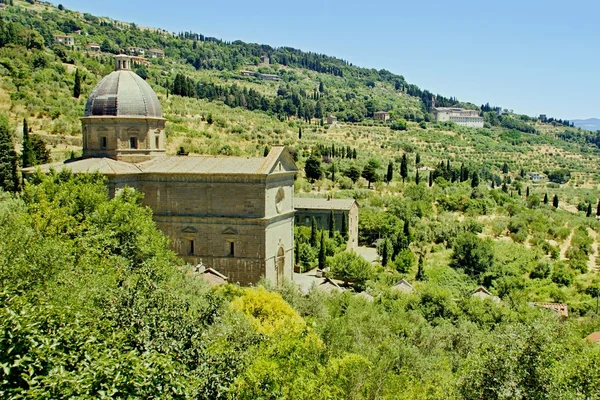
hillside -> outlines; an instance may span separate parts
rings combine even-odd
[[[176,34],[90,15],[37,2],[15,0],[0,12],[0,115],[0,139],[12,135],[17,152],[22,152],[24,119],[31,133],[45,140],[55,161],[81,154],[81,118],[89,92],[113,67],[114,55],[132,48],[165,51],[134,70],[156,90],[164,111],[169,154],[262,156],[272,145],[288,145],[301,170],[295,181],[295,196],[352,198],[360,202],[359,241],[365,248],[377,242],[377,259],[371,263],[344,248],[342,234],[295,226],[295,261],[300,271],[328,267],[330,276],[345,281],[345,293],[325,293],[313,287],[306,296],[293,285],[244,289],[232,284],[210,289],[173,255],[134,191],[109,200],[99,176],[74,177],[64,173],[32,178],[17,195],[0,192],[0,256],[3,305],[0,314],[0,397],[70,396],[75,397],[313,398],[599,398],[600,349],[582,339],[600,328],[596,305],[600,294],[599,260],[600,208],[600,134],[571,126],[571,122],[520,115],[425,90],[388,71],[362,68],[337,58],[284,47],[224,41],[189,32]],[[477,111],[486,120],[483,129],[433,121],[433,98],[437,106],[458,106]],[[530,302],[567,304],[570,315],[567,321],[548,310],[531,307]],[[391,288],[403,278],[414,284],[414,292],[405,295]],[[73,36],[74,47],[54,43],[56,34]],[[482,301],[471,295],[481,285],[494,296]],[[2,142],[0,160],[4,175],[9,145]],[[376,111],[388,111],[392,120],[383,122],[373,118]],[[80,96],[74,97],[76,74],[81,77]],[[87,49],[90,43],[100,45],[100,52]]]

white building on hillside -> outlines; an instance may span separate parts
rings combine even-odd
[[[484,119],[479,114],[477,110],[466,110],[462,108],[454,107],[434,107],[433,111],[436,121],[441,122],[448,121],[456,123],[458,125],[475,128],[483,128],[484,124]]]

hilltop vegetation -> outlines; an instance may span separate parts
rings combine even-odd
[[[0,118],[0,167],[2,188],[17,194],[0,193],[1,328],[0,395],[11,399],[40,396],[250,398],[595,398],[600,396],[600,350],[581,339],[600,328],[596,307],[600,289],[597,258],[600,206],[599,135],[572,127],[568,121],[533,118],[430,93],[387,71],[361,68],[334,57],[237,41],[230,43],[192,33],[174,34],[40,4],[15,0],[0,17],[0,110],[8,119]],[[132,190],[110,201],[99,176],[75,177],[66,174],[36,177],[22,187],[17,167],[42,162],[47,157],[39,147],[39,137],[46,141],[54,161],[78,155],[81,150],[80,121],[87,96],[100,79],[113,70],[113,55],[130,47],[163,49],[166,56],[134,69],[157,91],[167,121],[168,153],[262,156],[271,145],[288,145],[302,171],[294,184],[297,196],[353,198],[360,202],[360,244],[378,246],[379,259],[373,264],[344,249],[343,233],[296,227],[296,255],[299,268],[327,267],[350,288],[373,296],[372,302],[348,292],[329,295],[315,290],[304,296],[291,284],[276,288],[265,281],[260,289],[244,289],[231,285],[211,290],[177,259]],[[484,128],[476,129],[432,121],[432,96],[438,106],[459,106],[478,110],[485,120]],[[571,317],[565,322],[549,311],[530,307],[532,301],[567,303]],[[415,292],[406,296],[389,288],[403,277],[415,285]],[[470,297],[480,284],[500,298],[500,303]],[[54,44],[53,33],[74,35],[76,49]],[[375,111],[390,111],[391,121],[374,120]],[[87,52],[84,45],[94,42],[101,45],[101,54]],[[551,181],[532,182],[529,173],[544,173]],[[262,80],[260,74],[276,74],[281,80]],[[327,124],[329,114],[338,118],[336,124]],[[270,64],[260,62],[268,54]]]

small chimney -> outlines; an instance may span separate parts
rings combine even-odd
[[[122,54],[115,56],[115,69],[116,71],[123,70],[130,70],[131,68],[131,57],[123,54]]]

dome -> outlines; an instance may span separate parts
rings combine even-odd
[[[162,109],[156,94],[148,83],[131,70],[122,69],[113,72],[103,78],[91,93],[87,101],[85,109],[85,117],[115,116],[120,117],[137,117],[162,118]]]

